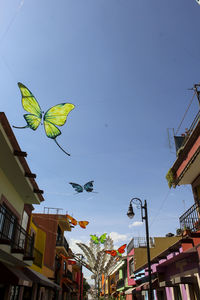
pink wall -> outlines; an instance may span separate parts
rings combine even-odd
[[[126,295],[126,300],[132,300],[132,294],[128,294],[130,295]]]
[[[129,268],[129,262],[132,258],[133,257],[128,257],[127,259],[127,272],[128,284],[129,286],[134,285],[136,284],[134,279],[130,278],[128,277],[130,277]],[[128,256],[130,255],[134,255],[134,249],[132,249],[128,254]]]

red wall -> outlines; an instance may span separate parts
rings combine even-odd
[[[190,160],[197,150],[200,145],[200,137],[198,137],[198,138],[193,146],[189,152],[186,159],[184,160],[183,161],[179,168],[178,169],[176,173],[176,174],[178,178]]]

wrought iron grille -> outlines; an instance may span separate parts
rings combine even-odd
[[[17,222],[17,218],[5,207],[1,205],[0,206],[0,239],[6,241],[11,245],[11,249],[14,250],[22,252],[25,256],[32,257],[33,255],[33,245],[34,241],[32,237],[24,230],[22,226],[20,226]]]
[[[57,246],[62,246],[66,249],[67,253],[69,249],[69,245],[66,239],[66,238],[61,235],[59,236],[57,236],[56,245]]]
[[[186,135],[184,140],[182,146],[184,146],[189,138],[193,131],[200,119],[200,110],[199,110],[192,123],[189,129],[188,131],[187,129],[187,135]]]
[[[192,205],[179,219],[180,223],[180,227],[183,231],[186,228],[191,230],[192,231],[197,231],[200,227],[200,204],[199,202]]]

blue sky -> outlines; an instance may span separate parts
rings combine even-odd
[[[194,203],[190,186],[178,187],[174,190],[169,190],[165,177],[168,170],[175,160],[175,149],[169,149],[167,133],[167,128],[177,129],[193,95],[188,89],[200,81],[199,36],[199,22],[200,7],[195,0],[188,1],[132,0],[63,0],[57,1],[21,0],[2,0],[0,6],[0,110],[5,112],[11,125],[25,126],[24,111],[21,105],[21,96],[17,83],[19,81],[26,85],[33,93],[45,112],[52,106],[64,102],[69,102],[75,104],[75,109],[70,113],[66,124],[61,128],[62,134],[57,140],[72,155],[68,158],[45,134],[41,125],[34,133],[31,129],[13,129],[22,150],[28,153],[27,161],[32,171],[37,174],[37,182],[40,188],[44,190],[45,203],[35,207],[35,212],[43,212],[44,206],[61,208],[79,220],[86,220],[90,222],[85,231],[77,227],[65,235],[72,245],[77,240],[88,243],[90,234],[112,233],[116,247],[129,242],[133,236],[144,236],[144,224],[139,226],[130,226],[134,221],[140,222],[140,210],[136,211],[135,219],[130,221],[126,215],[130,199],[136,197],[147,200],[151,236],[162,236],[169,232],[175,232],[179,226],[178,219],[181,214]],[[94,179],[94,190],[99,193],[75,195],[69,181],[82,184]],[[179,133],[190,125],[199,106],[195,98]]]

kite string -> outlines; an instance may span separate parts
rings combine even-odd
[[[0,44],[2,43],[6,35],[10,29],[17,15],[22,7],[24,3],[24,0],[21,0],[13,16],[7,26],[0,39]]]

